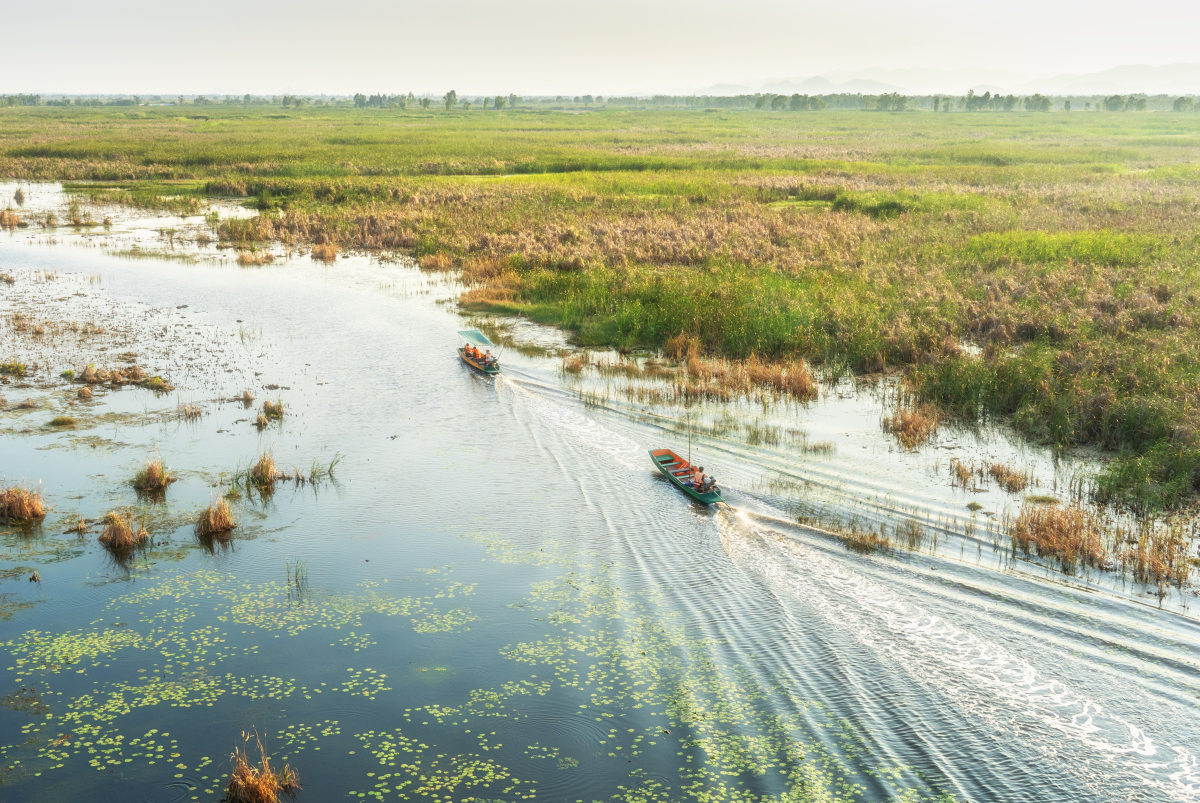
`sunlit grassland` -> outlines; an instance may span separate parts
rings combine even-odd
[[[206,196],[242,197],[264,211],[256,218],[223,222],[220,237],[242,246],[271,242],[370,250],[405,250],[429,267],[462,269],[465,306],[522,314],[572,328],[584,345],[659,347],[678,334],[693,336],[710,355],[808,361],[832,372],[902,370],[922,399],[966,419],[1001,416],[1037,440],[1061,445],[1100,444],[1118,458],[1096,486],[1100,498],[1157,508],[1186,502],[1200,487],[1200,328],[1197,224],[1200,138],[1189,115],[1080,113],[893,114],[862,112],[599,111],[413,112],[314,108],[277,114],[259,107],[181,116],[178,110],[0,109],[0,175],[100,181],[88,194],[150,207],[183,209]]]

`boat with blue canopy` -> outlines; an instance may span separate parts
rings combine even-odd
[[[459,356],[466,363],[476,369],[489,375],[496,375],[500,373],[500,369],[497,358],[491,354],[491,349],[497,347],[483,333],[475,329],[458,331],[458,334],[467,342],[458,349]]]

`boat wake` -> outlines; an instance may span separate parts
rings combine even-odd
[[[1116,799],[1143,799],[1150,788],[1169,801],[1200,801],[1200,772],[1195,757],[1187,748],[1157,742],[1143,728],[1107,710],[1102,704],[1041,673],[1027,661],[965,628],[928,612],[910,600],[825,554],[753,519],[756,514],[730,509],[717,518],[722,544],[735,564],[761,577],[781,599],[803,602],[811,611],[823,615],[827,626],[841,628],[910,675],[916,682],[935,687],[947,699],[987,725],[1001,738],[1019,731],[1043,757],[1056,756],[1062,763],[1062,769],[1076,774],[1090,787],[1101,786]],[[1081,748],[1071,751],[1062,740]]]

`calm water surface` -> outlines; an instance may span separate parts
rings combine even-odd
[[[299,771],[302,800],[787,801],[1200,801],[1199,629],[1185,594],[1163,609],[1136,589],[1069,583],[1031,566],[1009,566],[984,539],[947,538],[933,554],[858,556],[826,536],[793,523],[795,506],[830,489],[879,500],[877,510],[924,509],[962,516],[964,498],[947,487],[944,458],[899,456],[878,435],[878,403],[864,397],[783,410],[733,409],[743,419],[766,417],[838,442],[832,454],[808,454],[721,437],[698,437],[699,459],[724,481],[729,510],[697,508],[655,474],[645,450],[681,443],[679,415],[581,401],[555,360],[505,352],[503,377],[482,378],[456,361],[455,288],[405,265],[344,258],[328,266],[301,257],[250,270],[225,261],[126,259],[110,254],[151,231],[145,223],[91,239],[7,234],[0,243],[0,269],[18,280],[0,287],[0,361],[16,356],[45,367],[30,379],[0,386],[0,475],[42,486],[53,509],[41,528],[1,527],[0,799],[217,800],[241,734],[258,732],[274,757]],[[239,527],[228,542],[200,542],[191,529],[197,513],[265,449],[284,470],[342,457],[331,481],[236,500]],[[56,374],[87,363],[116,367],[126,351],[173,382],[170,395],[125,387],[81,404]],[[122,506],[144,513],[154,545],[126,565],[66,526]],[[33,320],[105,324],[108,334],[89,340],[54,328],[42,342],[14,331],[10,313],[26,310]],[[179,475],[162,500],[139,499],[128,480],[154,454]],[[244,390],[285,403],[284,421],[258,432],[255,409],[229,400]],[[66,412],[81,420],[76,430],[52,431],[44,423]],[[206,414],[190,424],[177,416],[180,403],[198,404]]]

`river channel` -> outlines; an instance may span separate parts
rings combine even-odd
[[[41,526],[0,525],[0,800],[220,800],[234,747],[256,732],[272,757],[298,771],[302,800],[777,801],[1200,801],[1200,601],[1186,588],[1165,599],[1121,580],[1064,575],[1006,554],[987,533],[1010,502],[993,486],[970,495],[948,482],[951,456],[1001,454],[1031,468],[1044,493],[1061,493],[1085,467],[998,431],[945,433],[919,455],[902,451],[879,429],[880,393],[848,379],[812,403],[648,408],[623,399],[604,376],[563,372],[561,358],[507,348],[500,377],[478,375],[456,359],[457,331],[475,324],[457,309],[454,279],[362,254],[324,263],[296,253],[251,268],[196,236],[205,222],[116,211],[110,229],[18,229],[1,236],[0,354],[38,367],[0,386],[0,475],[42,489],[51,509]],[[860,554],[796,519],[803,510],[852,508],[867,521],[923,516],[945,534],[926,550]],[[334,463],[333,474],[315,483],[281,482],[273,494],[245,493],[232,502],[239,525],[228,540],[196,537],[195,516],[266,450],[284,471]],[[689,446],[724,485],[727,509],[692,504],[653,470],[647,449]],[[121,507],[144,517],[152,545],[123,562],[69,527]],[[135,363],[171,382],[171,393],[127,385],[82,401],[60,371]],[[162,498],[139,497],[129,480],[154,455],[178,476]],[[513,337],[555,349],[569,345],[563,333],[515,321]],[[283,402],[283,420],[257,429],[255,415],[264,398]],[[27,189],[29,208],[64,203],[53,184]],[[37,339],[14,328],[13,313],[48,327]],[[78,419],[73,429],[46,426],[56,414]],[[745,437],[768,425],[782,436]]]

